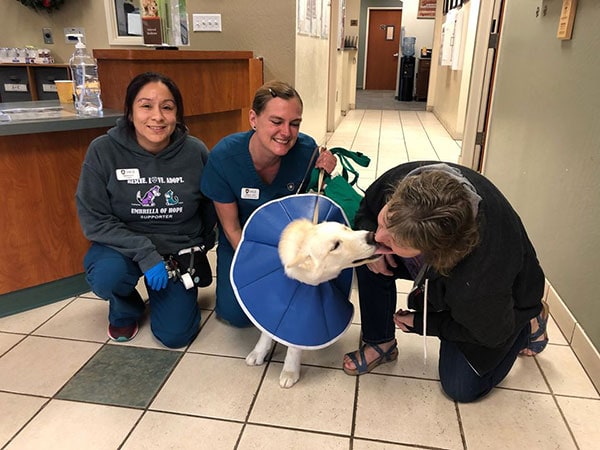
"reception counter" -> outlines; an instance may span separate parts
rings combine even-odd
[[[210,149],[226,134],[249,129],[248,114],[255,90],[263,83],[263,62],[251,52],[235,51],[140,50],[95,49],[105,111],[102,117],[78,117],[72,108],[61,108],[57,101],[46,101],[0,104],[0,160],[0,186],[3,196],[2,217],[0,221],[0,316],[37,306],[31,299],[49,298],[47,292],[40,294],[40,289],[65,283],[58,295],[49,295],[57,300],[67,294],[75,295],[86,287],[82,275],[82,261],[89,244],[83,236],[78,222],[74,197],[82,163],[89,143],[112,127],[122,112],[126,87],[134,76],[145,71],[161,72],[175,81],[183,95],[185,120],[191,134],[203,140]]]
[[[115,124],[120,112],[109,109],[105,110],[102,117],[81,117],[76,115],[72,107],[62,108],[56,100],[0,104],[0,165],[0,190],[3,198],[0,225],[0,246],[2,253],[0,260],[0,317],[24,306],[9,305],[10,299],[5,294],[75,276],[83,272],[82,259],[89,245],[82,233],[78,222],[74,198],[81,167],[88,145],[94,138],[103,134]]]

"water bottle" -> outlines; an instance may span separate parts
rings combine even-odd
[[[97,61],[88,51],[85,45],[82,41],[82,35],[76,35],[78,41],[74,52],[69,62],[71,70],[74,87],[75,99],[75,108],[79,114],[88,115],[102,115],[102,107],[100,83],[98,77]]]

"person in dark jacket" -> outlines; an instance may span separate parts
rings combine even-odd
[[[548,341],[545,332],[548,310],[543,300],[545,278],[533,246],[518,215],[500,191],[481,174],[460,165],[419,161],[400,165],[386,172],[370,186],[356,216],[355,228],[374,231],[376,241],[386,247],[387,254],[375,262],[357,268],[363,343],[360,349],[346,354],[342,368],[347,374],[358,375],[369,372],[382,363],[396,360],[398,355],[395,333],[396,327],[405,332],[437,336],[440,340],[439,369],[442,388],[452,399],[461,402],[471,402],[487,394],[506,377],[520,352],[525,354],[540,353]],[[397,278],[414,280],[414,286],[408,297],[408,310],[396,310],[396,282]],[[532,334],[532,323],[537,327]]]
[[[176,277],[170,276],[165,263],[182,251],[187,255],[196,248],[207,250],[214,246],[215,238],[216,214],[212,202],[200,192],[200,185],[209,152],[205,144],[189,134],[184,122],[183,101],[179,90],[172,80],[158,73],[148,72],[135,76],[126,88],[124,117],[119,118],[115,127],[91,142],[84,160],[76,194],[76,202],[80,223],[85,236],[92,244],[84,259],[86,278],[94,293],[109,301],[108,334],[110,339],[121,342],[131,340],[138,333],[138,325],[145,311],[145,304],[135,286],[142,274],[148,289],[151,328],[155,337],[167,347],[176,348],[189,344],[199,332],[201,315],[197,300],[197,286],[188,288]],[[205,255],[196,254],[195,262],[208,265]]]

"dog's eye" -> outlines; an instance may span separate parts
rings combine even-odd
[[[332,251],[336,250],[340,247],[341,243],[341,241],[337,241],[333,244]]]

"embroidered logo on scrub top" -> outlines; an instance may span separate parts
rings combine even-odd
[[[254,200],[258,200],[260,195],[260,190],[256,188],[242,188],[241,191],[241,198],[243,199]]]

